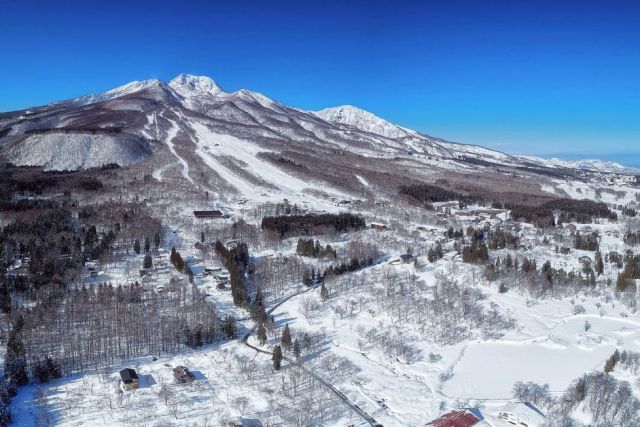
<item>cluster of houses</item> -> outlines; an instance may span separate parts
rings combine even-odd
[[[120,381],[119,380],[120,387],[123,392],[134,390],[140,388],[140,379],[138,374],[135,369],[130,368],[126,368],[119,371]],[[175,382],[181,384],[193,382],[196,378],[195,376],[187,367],[180,365],[173,368],[173,375]]]
[[[466,408],[457,410],[453,410],[446,413],[426,424],[426,426],[439,427],[470,427],[474,426],[481,427],[542,427],[545,423],[545,415],[530,402],[510,402],[493,411],[476,408]]]

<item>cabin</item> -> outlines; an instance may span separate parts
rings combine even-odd
[[[198,211],[193,211],[195,217],[199,219],[211,219],[220,218],[224,216],[224,214],[219,210],[196,210]]]
[[[498,420],[503,421],[502,425],[521,427],[533,427],[545,425],[545,416],[539,409],[529,402],[511,402],[504,405],[494,416]]]
[[[427,426],[442,427],[470,427],[476,425],[485,418],[478,411],[473,409],[465,409],[463,410],[451,411],[426,424]]]
[[[380,223],[371,223],[370,225],[371,229],[375,230],[376,231],[381,232],[388,229],[387,225]]]
[[[195,380],[195,376],[187,367],[183,366],[178,366],[173,369],[173,374],[174,378],[177,383],[187,383],[191,382]]]
[[[130,368],[125,368],[119,372],[120,378],[120,384],[123,391],[128,391],[133,390],[139,388],[139,379],[138,375],[134,369]]]

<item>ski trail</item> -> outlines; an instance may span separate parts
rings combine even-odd
[[[178,160],[182,165],[182,176],[192,184],[193,184],[193,180],[189,175],[189,168],[188,164],[176,151],[174,145],[172,141],[177,135],[180,129],[178,125],[174,121],[167,119],[171,124],[171,128],[167,132],[167,137],[165,138],[165,142],[171,152]],[[157,120],[156,125],[157,127]]]
[[[265,190],[256,185],[247,182],[245,178],[235,173],[220,162],[216,160],[215,155],[228,155],[247,163],[247,169],[257,176],[283,190],[293,193],[298,193],[311,186],[311,184],[284,172],[275,166],[256,157],[257,153],[262,150],[253,144],[227,135],[220,135],[213,132],[205,126],[191,121],[191,126],[196,132],[198,142],[196,152],[205,162],[208,166],[219,172],[222,177],[246,196],[259,197]]]

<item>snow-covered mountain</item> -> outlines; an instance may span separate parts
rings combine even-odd
[[[156,79],[135,81],[102,93],[89,95],[23,111],[0,114],[0,143],[4,159],[20,165],[38,165],[50,168],[79,169],[114,162],[127,165],[147,159],[167,148],[168,129],[176,128],[172,139],[180,138],[180,149],[194,149],[184,145],[189,138],[196,146],[199,136],[195,129],[207,129],[218,135],[226,135],[256,144],[263,153],[294,151],[300,156],[313,152],[329,161],[337,150],[364,158],[399,159],[403,157],[429,165],[425,157],[457,163],[464,167],[535,167],[555,169],[573,169],[622,173],[631,171],[620,164],[590,160],[570,162],[555,159],[548,160],[527,156],[515,156],[477,146],[453,143],[393,124],[367,111],[350,105],[328,108],[314,112],[289,107],[261,94],[244,89],[227,93],[210,77],[180,74],[168,83]]]
[[[416,131],[407,130],[391,123],[369,112],[350,105],[342,105],[344,106],[333,107],[314,112],[314,114],[326,121],[351,126],[360,130],[393,139],[416,135]]]

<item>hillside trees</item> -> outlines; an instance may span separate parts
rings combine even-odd
[[[272,357],[273,365],[275,370],[280,370],[283,358],[283,356],[282,349],[280,345],[275,345],[272,353]]]
[[[43,381],[57,376],[102,366],[112,365],[128,359],[153,354],[168,354],[186,347],[197,347],[224,336],[215,308],[196,287],[183,280],[175,284],[175,292],[144,292],[142,286],[135,284],[116,287],[105,285],[66,291],[56,306],[37,308],[22,312],[23,326],[15,329],[11,347],[11,356],[7,358],[7,367],[17,386],[25,383],[24,373],[35,380]]]
[[[341,213],[339,214],[312,214],[263,217],[261,225],[262,230],[274,232],[281,238],[297,235],[308,235],[321,234],[329,232],[344,232],[365,229],[365,221],[361,216],[349,213]]]
[[[299,239],[296,248],[296,252],[298,255],[315,258],[325,258],[336,259],[336,251],[328,244],[323,248],[318,240],[314,241],[313,239]]]
[[[233,300],[235,305],[245,307],[250,301],[246,287],[246,274],[249,264],[250,259],[248,247],[245,243],[239,243],[228,249],[222,242],[217,241],[215,247],[215,253],[220,258],[230,274],[230,281]]]

